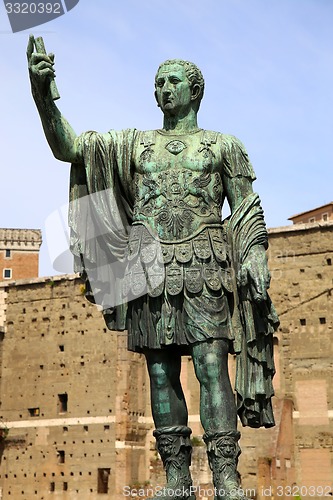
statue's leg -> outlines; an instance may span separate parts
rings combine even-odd
[[[181,357],[176,351],[162,350],[151,350],[145,352],[150,381],[152,414],[156,428],[173,425],[187,425],[188,419],[188,414],[185,400],[180,381]]]
[[[156,429],[154,433],[156,440],[156,447],[161,456],[166,474],[167,482],[162,496],[160,490],[158,498],[162,500],[176,499],[181,500],[196,500],[191,490],[192,480],[189,468],[191,464],[191,455],[192,449],[190,439],[191,430],[187,425],[188,414],[185,399],[180,381],[181,356],[174,351],[164,350],[153,350],[145,352],[150,381],[151,407]]]
[[[151,403],[154,422],[156,427],[154,434],[156,441],[156,447],[161,456],[166,473],[167,482],[164,488],[159,493],[155,500],[196,500],[191,490],[192,481],[189,469],[192,449],[190,441],[191,429],[187,427],[188,415],[186,404],[180,381],[181,356],[174,351],[158,350],[145,352],[151,387]]]
[[[192,354],[196,375],[200,383],[200,411],[202,424],[205,431],[204,438],[207,448],[209,464],[213,474],[213,481],[215,489],[215,500],[233,500],[245,498],[239,484],[239,475],[237,471],[238,458],[240,451],[238,444],[240,433],[236,431],[237,423],[237,417],[235,399],[230,382],[228,370],[228,342],[221,339],[199,343],[193,346]]]
[[[197,343],[192,348],[192,356],[196,375],[200,384],[200,410],[201,422],[205,431],[212,429],[228,430],[236,430],[237,420],[235,400],[230,381],[228,370],[228,341],[221,339]]]

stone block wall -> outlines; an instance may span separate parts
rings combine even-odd
[[[279,313],[281,323],[277,336],[277,352],[279,360],[279,386],[276,390],[277,397],[286,399],[291,401],[292,434],[281,429],[281,442],[287,446],[290,439],[294,440],[293,452],[290,457],[281,458],[278,454],[278,448],[272,459],[271,474],[276,486],[283,486],[279,491],[285,493],[284,498],[290,497],[290,491],[285,489],[288,485],[293,487],[293,494],[299,492],[302,499],[319,498],[331,491],[333,482],[333,362],[333,248],[332,244],[333,228],[332,221],[327,223],[301,224],[270,230],[270,266],[272,273],[271,295]]]
[[[26,500],[59,498],[75,500],[106,498],[124,499],[124,488],[146,488],[164,484],[164,474],[154,448],[149,397],[149,382],[143,356],[127,352],[126,332],[111,333],[106,329],[100,312],[85,300],[81,283],[74,275],[49,279],[40,279],[0,285],[0,328],[1,391],[0,424],[9,428],[8,437],[0,443],[0,489],[3,497]],[[269,263],[272,274],[271,296],[280,316],[281,324],[274,341],[276,367],[274,408],[277,426],[272,429],[242,429],[240,469],[243,488],[253,492],[250,497],[259,499],[276,498],[290,498],[290,487],[300,491],[302,500],[322,496],[332,487],[333,453],[332,295],[333,273],[332,222],[274,229],[270,231]],[[199,415],[199,385],[195,377],[191,358],[184,356],[182,362],[182,381],[189,411],[189,424],[193,431],[194,445],[192,467],[194,482],[202,487],[201,499],[212,500],[203,494],[211,485]],[[235,370],[235,359],[231,355],[229,365],[232,378]]]
[[[139,417],[144,419],[147,406],[146,375],[141,356],[129,353],[126,348],[126,333],[107,331],[100,312],[84,298],[82,284],[75,276],[23,281],[18,285],[13,284],[6,287],[6,309],[5,334],[1,342],[2,364],[0,420],[2,425],[8,427],[10,433],[2,444],[0,490],[3,497],[26,500],[58,497],[83,500],[97,498],[107,490],[112,498],[124,498],[113,493],[149,474],[146,456],[146,436],[151,424],[139,423]]]

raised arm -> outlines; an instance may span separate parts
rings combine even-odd
[[[47,55],[39,52],[34,52],[34,37],[30,34],[27,50],[27,54],[32,93],[35,102],[39,113],[46,138],[54,156],[59,160],[72,163],[76,163],[80,160],[77,148],[77,137],[74,131],[68,122],[61,114],[52,97],[50,89],[50,83],[55,74],[54,69],[54,57],[51,53]]]

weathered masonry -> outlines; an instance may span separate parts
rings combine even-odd
[[[0,284],[0,352],[1,398],[0,489],[2,497],[25,500],[58,498],[87,500],[103,498],[122,499],[131,491],[163,485],[163,473],[156,455],[151,431],[153,427],[149,405],[149,384],[143,357],[126,351],[126,333],[112,333],[106,330],[100,311],[84,299],[82,285],[75,275],[5,282]],[[269,430],[242,429],[242,450],[240,469],[244,488],[251,489],[258,499],[267,499],[270,487],[281,498],[290,498],[289,486],[303,489],[300,495],[302,499],[321,497],[332,487],[333,470],[333,297],[333,222],[301,224],[270,230],[269,262],[272,274],[271,295],[280,315],[281,325],[275,337],[277,374],[275,378],[276,396],[274,400],[277,426]],[[184,356],[182,366],[182,380],[190,413],[189,424],[194,433],[193,474],[195,484],[201,484],[202,500],[211,483],[199,419],[199,387],[194,375],[191,359]],[[234,359],[230,356],[230,371],[234,372]]]

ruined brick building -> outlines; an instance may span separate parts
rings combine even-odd
[[[118,500],[128,497],[131,490],[163,484],[163,473],[156,455],[151,431],[153,427],[149,405],[149,384],[143,357],[126,351],[126,334],[107,331],[99,311],[85,300],[80,280],[74,274],[59,277],[4,281],[0,285],[0,446],[0,498],[8,499],[37,500],[57,498],[76,500],[107,498]],[[290,486],[302,499],[328,497],[333,480],[333,297],[333,222],[329,220],[270,229],[269,259],[272,276],[271,295],[280,316],[281,326],[274,339],[277,370],[274,401],[277,426],[271,430],[242,429],[240,468],[243,487],[252,490],[251,496],[259,499],[290,498]],[[210,475],[201,438],[202,432],[199,420],[199,390],[190,358],[184,356],[182,366],[182,379],[188,403],[194,448],[192,470],[195,483],[201,485],[201,499],[209,498]],[[230,356],[230,372],[234,372],[234,359]]]

